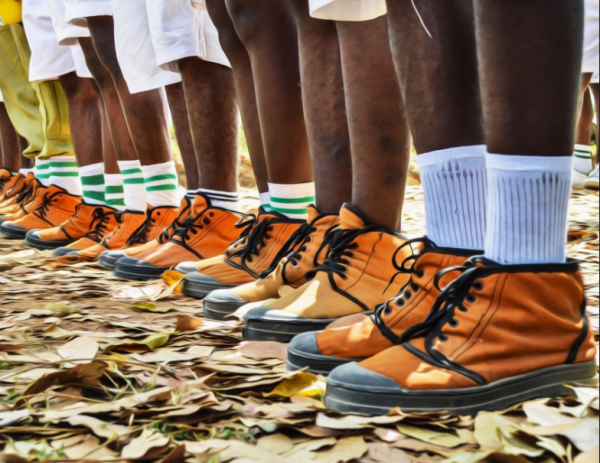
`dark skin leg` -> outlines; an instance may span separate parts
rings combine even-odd
[[[101,104],[102,128],[102,140],[104,164],[105,168],[105,173],[110,174],[119,174],[120,170],[118,164],[118,158],[108,120],[109,118],[103,103]]]
[[[66,94],[69,106],[70,123],[74,149],[79,166],[82,167],[103,162],[102,124],[101,99],[95,83],[92,79],[80,78],[74,72],[66,75],[60,76],[59,80]]]
[[[596,106],[596,108],[600,108],[600,84],[595,83],[590,85],[595,102]],[[595,135],[596,133],[596,138],[597,142],[600,137],[600,124],[597,124],[595,128],[596,130]],[[600,162],[600,152],[597,152],[596,163]]]
[[[582,97],[580,114],[576,134],[576,144],[589,145],[591,141],[593,127],[594,111],[591,93],[589,87],[586,87],[583,93]]]
[[[200,177],[198,165],[196,157],[188,115],[188,108],[186,104],[183,85],[181,83],[167,86],[166,91],[169,105],[173,119],[174,126],[177,142],[185,169],[186,184],[187,190],[196,190],[200,188]]]
[[[230,68],[215,63],[204,61],[198,58],[187,58],[180,61],[180,70],[183,81],[193,142],[200,174],[200,188],[231,192],[237,192],[238,141],[239,133],[238,110],[233,73]]]
[[[307,0],[288,0],[297,24],[300,46],[300,64],[305,117],[315,176],[317,207],[321,212],[338,212],[344,203],[352,202],[352,161],[348,123],[346,112],[344,88],[340,50],[335,22],[313,19],[309,13]]]
[[[385,17],[371,21],[354,23],[344,22],[337,23],[346,89],[346,102],[352,150],[353,190],[352,204],[359,208],[367,217],[371,223],[394,230],[399,229],[407,176],[410,151],[410,134],[406,122],[401,94],[393,64],[387,29],[387,21]]]
[[[489,152],[500,154],[555,156],[564,156],[573,152],[580,89],[584,7],[583,0],[475,0],[475,13],[480,65],[481,85]]]
[[[107,124],[110,131],[114,149],[118,160],[137,160],[138,158],[127,124],[125,117],[114,82],[111,75],[102,63],[99,58],[91,38],[79,39],[81,47],[82,46],[88,67],[99,87],[104,104]]]
[[[20,136],[18,137],[19,141],[20,164],[20,165],[22,169],[33,169],[34,167],[34,160],[29,158],[24,157],[21,153],[22,153],[26,150],[29,145],[28,141],[24,138]]]
[[[236,93],[237,93],[241,116],[251,160],[259,192],[264,193],[268,192],[268,174],[256,96],[256,92],[250,59],[247,51],[238,36],[226,7],[225,0],[207,0],[207,7],[212,20],[219,32],[219,37],[222,47],[231,63],[233,69]]]
[[[478,82],[478,73],[472,0],[453,0],[441,2],[434,0],[423,0],[418,3],[419,11],[435,41],[428,36],[414,10],[411,0],[388,1],[389,16],[389,30],[393,53],[416,149],[419,154],[451,148],[485,144],[485,139]]]
[[[115,84],[131,136],[137,153],[142,165],[151,165],[172,161],[170,137],[168,126],[166,106],[160,90],[154,90],[131,95],[129,91],[118,62],[114,38],[114,23],[112,17],[101,16],[88,19],[88,24],[92,37],[94,45],[100,59],[111,75]]]
[[[238,35],[249,54],[256,91],[263,141],[268,169],[269,182],[281,184],[295,184],[313,182],[313,177],[303,112],[300,80],[297,36],[292,17],[285,0],[258,1],[252,0],[226,0],[227,7]]]
[[[1,167],[8,169],[12,172],[16,172],[21,168],[20,155],[21,151],[19,142],[19,138],[10,120],[4,103],[0,103],[0,157]]]

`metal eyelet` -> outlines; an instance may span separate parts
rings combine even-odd
[[[404,307],[406,303],[403,299],[399,299],[396,303],[399,307]]]
[[[391,315],[393,311],[392,310],[390,307],[388,307],[384,310],[384,314],[387,315]]]
[[[451,319],[449,323],[450,325],[450,326],[455,328],[459,326],[460,322],[458,320],[454,319],[452,319],[452,321]]]
[[[404,293],[404,297],[408,300],[410,300],[412,297],[412,293],[409,291],[405,291]]]
[[[472,294],[468,294],[466,298],[467,302],[472,303],[476,302],[477,298],[476,296]]]
[[[481,281],[477,281],[473,283],[473,287],[476,291],[480,291],[483,290],[484,286],[482,282]]]

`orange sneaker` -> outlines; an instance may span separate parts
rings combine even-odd
[[[411,275],[408,283],[398,296],[379,307],[373,315],[353,325],[340,328],[329,328],[319,332],[308,332],[295,337],[290,344],[288,351],[288,369],[293,370],[307,369],[315,374],[328,375],[334,368],[350,362],[360,361],[375,355],[401,342],[413,326],[422,322],[426,319],[440,294],[442,288],[448,284],[457,276],[452,271],[437,277],[444,270],[464,265],[468,258],[482,253],[479,251],[439,248],[425,238],[408,241],[404,246],[408,246],[420,242],[424,243],[424,248],[415,259],[411,268],[406,269]]]
[[[39,181],[32,176],[28,176],[26,185],[17,193],[17,202],[20,207],[0,211],[0,223],[7,221],[14,221],[22,218],[34,210],[41,206],[48,190],[48,188],[41,185]]]
[[[307,282],[307,274],[317,268],[324,260],[328,253],[327,235],[337,228],[339,224],[339,214],[322,214],[313,206],[308,207],[308,223],[300,228],[295,239],[296,244],[292,246],[292,252],[282,260],[274,271],[264,278],[232,289],[224,289],[211,292],[206,298],[203,305],[204,317],[220,320],[224,319],[233,313],[243,305],[281,297],[282,293],[288,289],[298,288]]]
[[[4,200],[4,195],[9,185],[16,175],[12,174],[9,170],[4,168],[0,168],[0,200]]]
[[[39,207],[32,210],[32,212],[17,220],[4,221],[0,227],[0,231],[7,237],[11,239],[24,239],[28,231],[53,228],[61,224],[69,219],[74,214],[77,207],[81,202],[81,197],[69,194],[64,189],[51,185],[46,192]]]
[[[7,182],[0,185],[0,189],[2,190],[2,194],[0,196],[0,209],[5,207],[16,203],[16,198],[17,192],[25,185],[26,181],[26,177],[19,173],[10,178]]]
[[[116,213],[116,210],[108,206],[90,205],[82,202],[77,208],[74,215],[64,223],[57,227],[45,230],[32,230],[27,233],[25,241],[28,246],[42,250],[55,249],[67,246],[85,237],[96,228],[98,220],[108,214],[112,213]]]
[[[377,307],[397,295],[411,277],[396,262],[403,262],[414,254],[410,246],[402,246],[407,240],[397,232],[369,224],[360,212],[350,205],[345,205],[341,211],[339,228],[329,235],[330,249],[327,259],[318,269],[308,275],[309,282],[278,299],[268,301],[245,314],[245,327],[243,331],[245,339],[285,342],[290,342],[293,337],[304,332],[321,330],[337,320],[350,315],[369,314]]]
[[[142,254],[167,242],[173,235],[173,233],[183,225],[190,215],[192,205],[192,201],[186,195],[182,201],[178,216],[175,219],[155,240],[148,241],[144,244],[134,243],[129,249],[114,251],[106,251],[101,254],[99,261],[99,265],[108,270],[114,271],[119,260],[125,257],[137,257],[138,254]]]
[[[80,239],[72,243],[65,247],[58,248],[52,253],[55,258],[77,253],[97,245],[102,242],[104,238],[111,234],[120,223],[119,212],[109,212],[105,214],[97,216],[95,222],[90,225],[90,232]]]
[[[462,274],[443,290],[426,321],[415,328],[413,338],[390,348],[360,363],[350,363],[335,369],[328,378],[326,405],[334,411],[372,415],[385,415],[392,409],[398,408],[407,413],[445,412],[455,415],[473,415],[486,410],[505,410],[522,401],[574,395],[574,385],[597,387],[596,347],[587,315],[582,276],[575,261],[553,264],[500,265],[478,256],[472,259],[461,269]]]
[[[115,215],[118,224],[111,233],[104,237],[101,243],[95,245],[76,253],[68,254],[59,259],[64,262],[72,262],[93,261],[98,259],[103,252],[114,250],[126,249],[132,246],[139,246],[156,239],[174,219],[178,213],[178,208],[172,207],[158,207],[154,208],[149,208],[147,212],[126,212],[118,213]]]
[[[239,222],[238,227],[245,228],[240,239],[229,247],[225,254],[195,263],[186,263],[179,265],[177,269],[187,274],[182,288],[183,293],[189,296],[202,298],[215,289],[231,288],[252,282],[267,275],[273,271],[279,263],[290,251],[294,242],[295,234],[306,221],[291,219],[276,212],[268,212],[261,208],[257,217],[252,220]]]
[[[222,255],[233,242],[240,238],[241,231],[236,225],[244,216],[243,214],[212,206],[209,197],[199,194],[196,198],[189,218],[183,226],[174,232],[170,240],[159,246],[141,253],[136,253],[136,257],[125,257],[119,260],[116,266],[115,275],[124,279],[140,280],[144,281],[159,277],[167,270],[179,264],[193,259],[201,260]]]

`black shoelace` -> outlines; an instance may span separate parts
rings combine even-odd
[[[159,210],[153,209],[139,228],[132,233],[126,244],[126,247],[130,247],[135,244],[142,244],[147,242],[148,238],[148,234],[157,221],[157,217],[161,216],[162,212]]]
[[[457,327],[459,323],[455,316],[457,311],[468,312],[465,302],[474,303],[478,297],[470,291],[474,289],[480,292],[483,288],[483,283],[478,279],[490,272],[489,268],[477,266],[483,259],[480,255],[470,259],[462,266],[445,269],[438,273],[435,278],[435,285],[440,294],[425,321],[414,326],[405,333],[405,340],[426,336],[427,340],[426,345],[430,355],[435,356],[435,351],[430,348],[436,338],[445,343],[449,338],[441,332],[446,325]],[[440,283],[442,278],[450,272],[457,272],[461,274],[447,286],[442,288]]]
[[[104,237],[108,230],[108,226],[110,217],[117,215],[113,212],[109,212],[101,208],[99,208],[93,211],[92,217],[92,221],[90,227],[90,231],[85,237],[95,242],[99,243]]]
[[[47,222],[46,216],[52,206],[56,204],[56,199],[64,193],[58,192],[53,194],[46,194],[42,199],[42,201],[38,208],[37,208],[32,212],[41,219]]]
[[[378,307],[375,312],[371,317],[373,321],[385,337],[395,344],[401,344],[404,340],[399,337],[388,327],[383,318],[392,314],[394,304],[398,307],[403,307],[422,289],[414,280],[413,276],[415,275],[422,279],[424,272],[417,269],[419,260],[424,251],[438,247],[426,237],[414,239],[407,241],[401,246],[397,250],[394,255],[393,263],[397,271],[390,281],[388,288],[392,285],[396,278],[401,275],[411,275],[408,281],[399,292],[398,296]],[[398,265],[396,256],[406,247],[410,247],[413,253],[405,259]],[[414,252],[414,244],[423,244],[423,249],[418,253]]]
[[[312,279],[320,272],[324,272],[337,275],[344,280],[348,279],[347,273],[354,255],[354,251],[358,249],[357,238],[361,235],[376,231],[386,231],[379,226],[371,225],[364,228],[358,229],[343,229],[339,228],[331,230],[326,236],[317,253],[318,256],[324,249],[329,248],[329,251],[326,260],[314,270],[308,272],[307,279]]]

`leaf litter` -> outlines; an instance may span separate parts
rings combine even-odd
[[[476,417],[458,417],[445,414],[407,415],[398,410],[385,417],[340,416],[327,410],[322,403],[325,380],[305,372],[288,372],[285,367],[286,346],[278,343],[242,342],[238,321],[215,322],[201,317],[201,302],[177,295],[182,276],[171,271],[165,281],[146,284],[124,281],[88,262],[67,267],[55,264],[48,253],[26,249],[21,243],[0,239],[0,463],[19,463],[35,461],[79,462],[244,463],[332,463],[355,462],[373,463],[446,462],[467,463],[483,461],[589,463],[599,462],[598,388],[576,389],[577,398],[532,401],[499,413],[481,413]],[[588,311],[596,334],[599,327],[599,258],[598,193],[574,192],[569,235],[569,255],[580,259],[588,298]],[[424,215],[422,191],[418,186],[408,186],[403,232],[416,237],[423,233]]]

